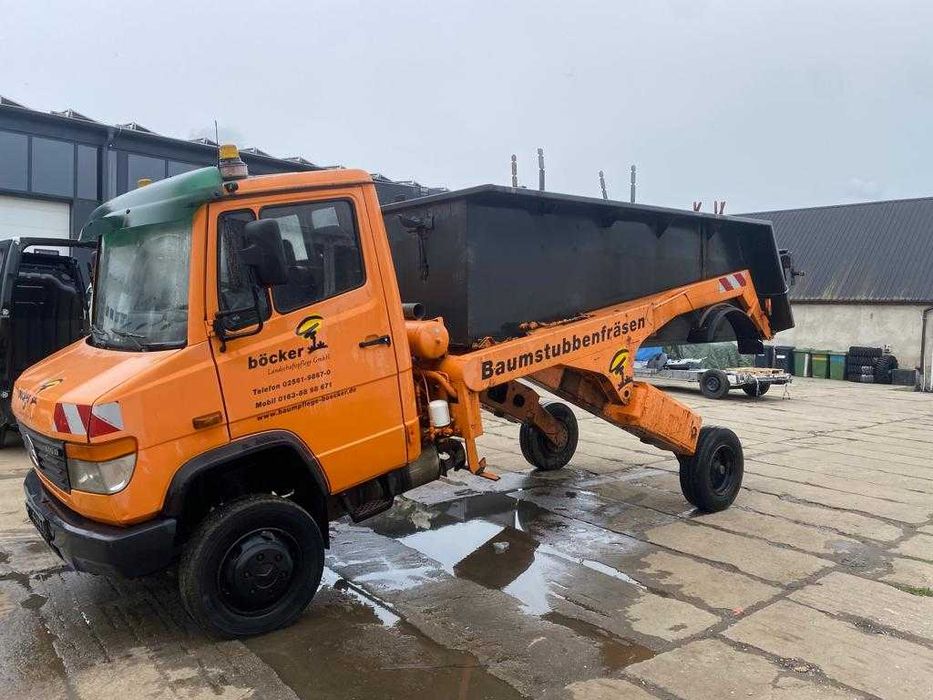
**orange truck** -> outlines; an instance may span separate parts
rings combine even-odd
[[[739,439],[728,429],[702,426],[698,415],[663,392],[633,378],[632,360],[638,345],[684,319],[728,318],[746,339],[773,335],[774,301],[757,293],[750,270],[732,269],[729,286],[716,276],[562,319],[522,323],[510,337],[486,338],[467,347],[452,343],[443,318],[423,319],[417,298],[402,300],[383,216],[370,175],[353,169],[249,177],[234,147],[221,147],[219,166],[202,169],[138,188],[99,207],[80,238],[98,241],[91,334],[24,371],[14,386],[13,410],[34,468],[25,480],[27,514],[50,547],[78,571],[139,577],[177,564],[181,600],[193,619],[216,635],[243,637],[291,624],[313,598],[321,580],[330,521],[347,515],[357,522],[391,507],[395,496],[460,468],[486,479],[498,479],[480,454],[481,407],[520,423],[520,450],[540,470],[560,469],[572,459],[579,431],[573,412],[563,403],[540,399],[537,386],[677,456],[685,499],[704,512],[728,508],[742,486],[743,454]]]

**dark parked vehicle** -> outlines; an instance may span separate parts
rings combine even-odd
[[[17,424],[10,409],[14,382],[25,369],[78,339],[88,333],[87,297],[90,280],[90,256],[97,243],[45,238],[21,238],[0,241],[0,447],[4,444],[7,432]],[[73,255],[61,254],[62,249],[70,249]]]

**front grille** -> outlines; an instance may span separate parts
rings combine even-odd
[[[71,488],[68,472],[63,442],[48,438],[21,426],[20,428],[28,453],[38,469],[46,478],[63,491],[70,492]]]

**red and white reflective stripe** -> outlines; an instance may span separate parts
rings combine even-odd
[[[92,406],[89,428],[89,434],[93,437],[123,430],[124,426],[120,406],[118,402],[112,402]]]
[[[53,417],[54,426],[57,431],[74,435],[94,437],[119,431],[125,429],[119,402],[110,402],[94,406],[68,403],[57,403],[54,408]]]
[[[719,278],[719,292],[727,292],[745,286],[746,280],[743,274],[739,272],[733,274],[727,275]]]
[[[81,405],[69,403],[56,403],[54,411],[53,418],[55,429],[60,432],[76,435],[86,435],[88,431],[88,425],[91,413],[91,407],[88,405]]]

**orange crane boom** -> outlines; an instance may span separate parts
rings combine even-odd
[[[483,433],[481,407],[519,422],[532,422],[556,446],[566,439],[566,429],[544,409],[538,393],[518,380],[526,380],[599,417],[638,436],[643,441],[686,457],[695,454],[701,426],[700,417],[668,394],[648,384],[634,380],[632,361],[639,346],[672,319],[690,312],[728,303],[745,315],[761,337],[771,338],[771,329],[747,269],[731,275],[742,283],[733,287],[714,278],[584,314],[576,318],[548,324],[526,324],[528,334],[461,354],[449,354],[436,361],[420,361],[416,369],[451,406],[453,433],[465,441],[467,467],[476,474],[494,478],[479,455],[475,440]]]

